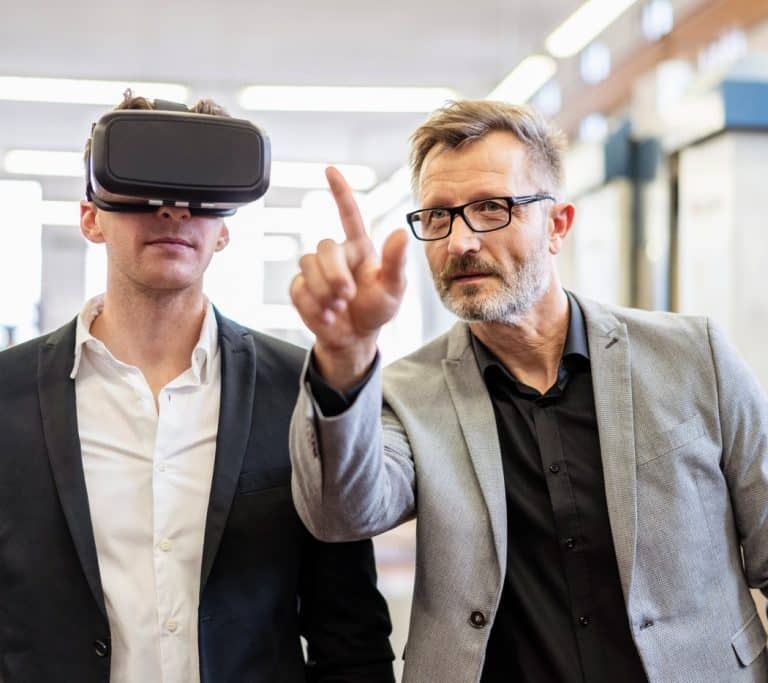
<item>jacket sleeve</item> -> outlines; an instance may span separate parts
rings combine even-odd
[[[327,541],[347,541],[367,538],[388,530],[415,516],[415,470],[409,442],[403,426],[392,410],[383,402],[381,368],[378,360],[369,379],[347,410],[332,417],[324,416],[313,397],[305,373],[290,428],[290,445],[292,465],[292,490],[297,512],[315,538]]]
[[[709,337],[716,376],[723,448],[722,465],[728,485],[743,553],[746,577],[750,587],[759,589],[768,597],[768,399],[754,376],[718,327],[709,322]]]
[[[324,543],[313,538],[306,531],[305,558],[299,589],[300,629],[307,642],[307,658],[306,671],[308,683],[394,683],[392,662],[394,657],[389,641],[391,626],[386,602],[377,589],[372,541],[368,540],[345,543]]]

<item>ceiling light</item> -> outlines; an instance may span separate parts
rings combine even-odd
[[[243,87],[238,97],[239,105],[248,110],[271,111],[385,112],[429,112],[445,104],[446,100],[456,99],[455,91],[443,88],[389,87],[336,87],[314,86],[253,86]]]
[[[325,176],[325,170],[329,164],[306,162],[284,162],[276,161],[271,164],[270,185],[274,187],[315,189],[324,189],[329,186]],[[374,186],[377,181],[376,173],[372,168],[363,165],[345,164],[340,164],[335,167],[342,173],[351,187],[355,190],[367,190]]]
[[[526,58],[516,67],[507,76],[487,97],[487,99],[503,101],[514,104],[522,104],[530,98],[556,74],[557,64],[552,58],[542,55],[533,55]]]
[[[11,150],[6,153],[4,160],[4,167],[7,173],[28,175],[84,177],[83,152],[42,151],[44,150]]]
[[[545,44],[548,51],[557,58],[565,58],[573,56],[580,51],[601,33],[637,0],[587,0],[546,39]]]
[[[125,90],[130,87],[136,95],[152,99],[163,99],[179,102],[185,102],[189,95],[189,90],[186,86],[170,83],[87,80],[0,76],[0,100],[109,105],[117,104],[121,99]]]

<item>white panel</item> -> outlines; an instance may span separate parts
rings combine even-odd
[[[630,300],[631,216],[631,184],[622,178],[576,200],[576,215],[573,227],[560,258],[562,265],[560,270],[564,285],[579,294],[611,304],[628,305]]]
[[[764,217],[764,178],[765,160],[768,156],[768,133],[726,133],[681,153],[680,174],[678,270],[679,311],[686,313],[709,315],[725,328],[728,335],[764,386],[768,388],[768,360],[765,355],[765,345],[768,338],[768,302],[763,284],[765,278],[768,237]]]
[[[42,195],[39,183],[30,181],[0,181],[0,204],[3,208],[2,243],[0,250],[0,325],[15,328],[14,335],[16,343],[38,335],[38,307],[41,290],[41,265],[42,259],[41,236],[41,213]],[[5,340],[5,333],[0,338]]]

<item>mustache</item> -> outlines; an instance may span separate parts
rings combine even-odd
[[[446,283],[450,282],[454,278],[473,273],[480,273],[502,277],[502,274],[497,266],[471,254],[465,254],[457,257],[449,257],[444,266],[440,274],[440,278],[442,282]]]

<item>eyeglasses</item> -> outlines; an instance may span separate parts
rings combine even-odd
[[[557,201],[551,194],[535,194],[534,195],[498,197],[477,200],[457,207],[438,207],[417,210],[406,214],[407,221],[415,237],[423,241],[432,241],[445,238],[451,233],[453,221],[456,215],[460,215],[468,227],[474,232],[488,232],[501,229],[510,224],[512,217],[512,208],[545,200]]]

